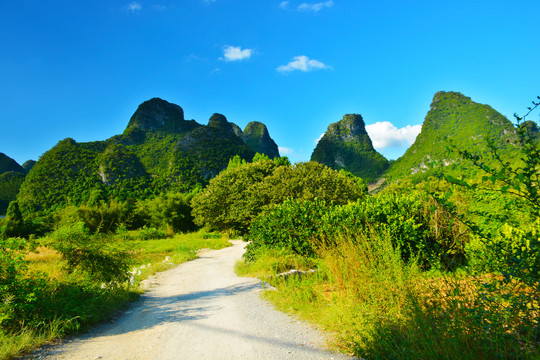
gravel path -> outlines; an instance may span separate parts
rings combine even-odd
[[[258,296],[263,287],[258,279],[237,277],[233,271],[233,265],[241,256],[244,250],[244,242],[232,240],[233,246],[220,250],[203,252],[200,258],[159,274],[154,280],[155,286],[114,323],[101,326],[81,337],[47,349],[33,355],[34,359],[233,359],[349,359],[344,355],[332,353],[325,349],[323,336],[311,327],[277,311]]]

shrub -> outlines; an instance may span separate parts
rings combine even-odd
[[[114,283],[122,282],[127,279],[127,273],[130,264],[127,252],[121,249],[121,244],[117,242],[110,236],[103,234],[97,234],[91,235],[89,231],[82,222],[57,229],[51,236],[54,241],[52,245],[56,250],[60,252],[67,263],[67,269],[71,272],[78,270],[88,275],[91,280],[99,282]]]
[[[10,328],[17,319],[28,303],[31,302],[34,296],[28,289],[28,279],[26,275],[28,269],[27,262],[24,258],[28,249],[28,244],[24,239],[18,238],[8,238],[10,239],[0,240],[0,293],[2,298],[0,298],[0,328]]]
[[[310,256],[314,256],[315,252],[312,245],[313,238],[318,236],[321,226],[321,219],[329,210],[325,202],[321,200],[309,201],[304,201],[289,199],[282,204],[278,205],[268,210],[255,219],[244,239],[249,242],[244,258],[249,261],[254,260],[256,252],[261,248],[284,248],[301,255]]]
[[[23,237],[27,236],[30,230],[28,225],[24,220],[17,201],[11,201],[7,209],[6,216],[4,221],[5,225],[0,229],[0,237],[8,238],[11,237]]]
[[[164,231],[151,227],[143,227],[143,228],[135,232],[134,239],[141,240],[163,239],[169,237]]]
[[[260,247],[285,248],[302,255],[313,256],[319,246],[330,247],[342,237],[355,236],[358,232],[368,236],[374,229],[387,232],[392,240],[394,246],[399,249],[404,261],[415,260],[425,269],[433,268],[453,269],[464,263],[464,245],[467,235],[462,230],[463,226],[452,222],[445,210],[436,206],[435,202],[417,194],[406,194],[382,193],[348,205],[335,206],[320,200],[311,201],[289,200],[266,211],[255,220],[244,238],[250,242],[245,257],[249,260],[253,258],[256,249]]]
[[[193,221],[191,202],[198,190],[187,193],[179,193],[171,192],[162,194],[155,198],[150,200],[142,201],[137,204],[137,211],[140,216],[143,220],[141,221],[150,227],[159,228],[163,228],[168,227],[175,232],[187,232],[196,230],[197,228]]]

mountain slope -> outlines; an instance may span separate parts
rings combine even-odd
[[[374,149],[370,138],[365,129],[365,124],[361,116],[357,114],[347,114],[339,121],[330,125],[325,133],[318,143],[312,154],[311,159],[335,169],[344,169],[356,175],[365,179],[374,179],[388,167],[388,160]]]
[[[101,199],[117,198],[121,200],[131,198],[147,198],[164,191],[186,191],[197,185],[204,185],[228,165],[229,158],[238,155],[249,162],[256,153],[234,132],[234,127],[222,114],[214,114],[206,127],[192,120],[186,121],[181,107],[160,99],[154,98],[141,104],[131,118],[124,133],[103,141],[79,143],[72,139],[64,139],[43,155],[29,173],[21,188],[18,198],[23,212],[47,211],[67,203],[76,204],[86,203],[99,194]]]
[[[16,200],[17,195],[22,184],[25,178],[25,174],[19,172],[11,171],[0,174],[0,216],[6,213],[8,206],[10,202]]]
[[[0,153],[0,174],[11,171],[16,172],[25,173],[25,170],[14,160],[3,153]]]
[[[461,149],[465,149],[480,154],[487,154],[486,139],[492,139],[503,152],[508,154],[513,146],[514,130],[512,123],[502,115],[489,106],[473,102],[470,98],[456,92],[441,92],[435,94],[429,111],[422,126],[422,130],[411,147],[391,167],[384,175],[391,179],[397,179],[417,174],[440,172],[440,171],[464,174],[468,174],[475,171],[460,160],[455,152],[448,153],[448,143],[445,138]]]

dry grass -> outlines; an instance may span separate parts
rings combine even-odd
[[[40,246],[35,249],[35,251],[27,254],[26,258],[29,262],[29,269],[30,273],[45,273],[50,279],[57,280],[61,279],[66,273],[64,267],[65,262],[62,258],[60,253],[50,247],[44,246]]]

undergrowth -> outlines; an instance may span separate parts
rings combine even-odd
[[[466,271],[446,272],[436,271],[424,272],[414,259],[404,261],[400,249],[394,246],[386,229],[371,229],[368,237],[364,232],[335,238],[333,247],[320,246],[317,251],[318,259],[309,260],[318,267],[316,272],[299,276],[265,278],[279,291],[269,291],[263,294],[281,310],[294,313],[330,332],[332,345],[341,351],[368,359],[537,359],[540,355],[538,348],[538,313],[534,311],[534,302],[538,300],[538,295],[532,294],[530,288],[517,283],[495,289],[489,287],[498,283],[496,275],[486,274],[476,276]],[[253,263],[238,265],[244,269],[250,269],[252,274],[264,274],[263,269],[293,266],[288,259],[281,264],[276,253],[269,252],[265,254],[261,252]],[[530,311],[511,307],[511,296],[525,298]],[[285,259],[294,255],[283,252],[279,256]]]

